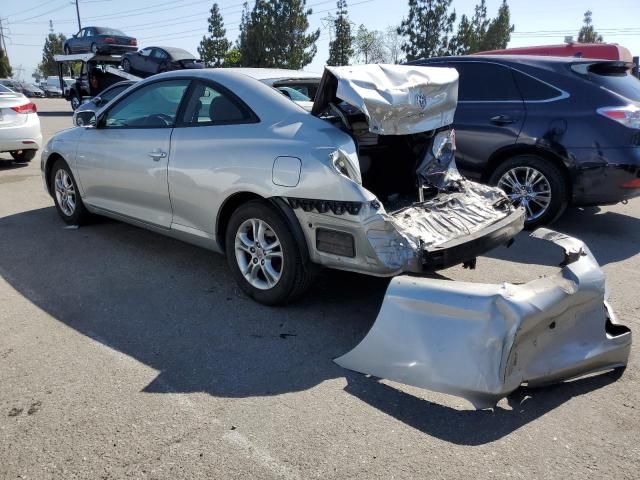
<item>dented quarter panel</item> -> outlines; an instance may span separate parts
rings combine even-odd
[[[402,276],[392,279],[378,317],[368,334],[353,350],[335,360],[340,366],[363,373],[466,398],[477,408],[491,407],[523,383],[537,385],[560,381],[582,375],[626,365],[631,345],[631,331],[618,323],[606,300],[605,277],[593,255],[581,241],[546,229],[539,229],[532,236],[555,243],[565,250],[567,264],[557,274],[521,284],[481,284]]]

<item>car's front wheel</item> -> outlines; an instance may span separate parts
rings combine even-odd
[[[241,288],[248,296],[261,303],[269,305],[285,304],[301,294],[308,286],[312,279],[312,273],[300,250],[307,247],[298,244],[289,225],[283,217],[274,207],[263,201],[251,201],[239,207],[232,215],[226,230],[225,241],[227,261],[233,275]]]
[[[565,177],[560,169],[547,159],[534,155],[516,155],[499,165],[489,178],[489,183],[503,189],[514,205],[524,207],[526,212],[525,228],[530,229],[551,223],[559,217],[565,210],[569,199],[569,193]]]
[[[55,206],[60,216],[67,224],[74,225],[79,225],[85,222],[89,214],[82,201],[76,182],[70,169],[66,162],[62,160],[57,160],[51,171],[50,183],[53,190]]]
[[[10,153],[15,162],[24,163],[30,162],[34,158],[36,154],[36,150],[30,149],[32,150],[25,150],[11,151]]]
[[[131,71],[131,64],[129,59],[128,58],[124,58],[122,61],[122,68],[124,72],[130,73]]]

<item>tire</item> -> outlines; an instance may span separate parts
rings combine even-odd
[[[65,45],[64,47],[64,51],[65,55],[69,55],[71,54],[71,50],[69,46]]]
[[[92,43],[90,49],[91,53],[97,54],[98,52],[98,46],[94,43]]]
[[[81,104],[81,100],[79,96],[75,93],[73,93],[70,99],[70,102],[72,110],[75,111]]]
[[[54,202],[59,215],[68,225],[82,225],[89,218],[89,213],[83,203],[75,180],[67,163],[63,160],[57,160],[53,166],[50,175],[50,182],[53,192]]]
[[[125,58],[122,61],[122,68],[124,72],[130,73],[131,71],[131,64],[129,59]]]
[[[22,163],[27,163],[31,161],[35,157],[37,150],[29,149],[31,150],[25,150],[11,151],[10,153],[15,162]]]
[[[225,237],[225,246],[227,261],[232,274],[242,290],[250,297],[260,303],[267,305],[282,305],[290,302],[303,293],[309,286],[313,278],[312,272],[302,254],[301,249],[307,247],[298,244],[290,226],[280,213],[265,201],[255,200],[241,205],[232,215],[227,226]],[[263,228],[262,241],[258,239],[258,233],[260,224]],[[268,249],[271,244],[276,246]]]
[[[527,215],[525,222],[525,229],[534,229],[540,226],[550,224],[560,217],[568,205],[569,197],[569,190],[566,176],[555,164],[545,158],[534,155],[525,154],[512,157],[505,161],[496,168],[489,178],[489,183],[502,188],[512,200],[513,205],[524,205]]]

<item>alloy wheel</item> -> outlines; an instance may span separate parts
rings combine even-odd
[[[519,166],[506,171],[499,180],[497,186],[505,191],[512,203],[516,206],[523,206],[526,211],[526,221],[530,222],[539,218],[547,211],[551,203],[552,196],[550,183],[544,174],[535,168],[523,166]]]
[[[69,217],[73,215],[76,209],[76,191],[72,179],[66,170],[61,169],[56,172],[54,181],[55,183],[55,193],[58,204],[65,216]]]
[[[243,222],[237,230],[235,240],[235,254],[237,263],[242,274],[247,282],[257,289],[266,290],[273,288],[281,278],[284,264],[283,251],[280,241],[272,227],[263,220],[252,218]]]

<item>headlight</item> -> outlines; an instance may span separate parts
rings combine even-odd
[[[358,169],[356,169],[352,163],[343,151],[338,149],[330,153],[329,157],[336,172],[359,184],[363,183],[362,182],[361,175]]]

